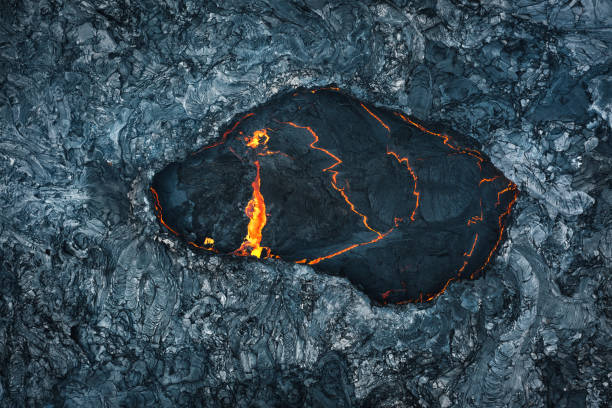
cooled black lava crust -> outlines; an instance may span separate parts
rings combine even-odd
[[[273,257],[311,265],[319,271],[344,276],[374,300],[383,303],[431,300],[444,290],[452,280],[479,277],[502,242],[504,227],[518,193],[516,186],[491,164],[490,160],[477,150],[473,139],[449,133],[446,129],[432,128],[405,114],[366,104],[336,88],[302,89],[280,96],[232,121],[217,141],[196,151],[181,162],[172,163],[155,175],[151,189],[158,218],[165,227],[197,249],[231,255]]]

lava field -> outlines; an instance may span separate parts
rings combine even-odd
[[[609,0],[384,0],[214,0],[199,2],[191,0],[6,0],[0,3],[0,407],[177,407],[246,408],[289,407],[474,408],[519,407],[592,408],[612,406],[612,78],[612,6]]]
[[[474,145],[476,141],[431,131],[404,114],[370,106],[342,93],[335,86],[287,93],[240,117],[224,130],[219,139],[189,155],[187,159],[170,165],[155,176],[151,188],[157,216],[163,226],[195,248],[220,254],[282,259],[299,264],[313,265],[317,270],[345,277],[379,303],[404,303],[429,301],[440,295],[452,281],[480,276],[502,241],[505,225],[518,194],[517,188],[477,150],[459,145],[459,140]]]

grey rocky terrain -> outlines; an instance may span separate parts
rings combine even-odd
[[[263,407],[274,406],[363,407],[607,407],[612,399],[611,309],[612,229],[612,3],[608,0],[537,1],[401,0],[378,2],[306,0],[280,1],[108,1],[6,1],[0,8],[0,406],[89,407],[144,406]],[[439,122],[478,140],[494,165],[517,184],[521,192],[508,227],[508,236],[484,278],[454,284],[438,299],[422,305],[375,306],[346,280],[317,273],[310,267],[277,261],[205,256],[176,241],[156,220],[148,188],[156,171],[214,139],[231,118],[290,88],[322,86],[333,83],[371,104],[397,109],[431,122]]]

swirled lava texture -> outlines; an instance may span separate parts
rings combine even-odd
[[[306,89],[275,97],[266,104],[236,118],[213,143],[196,150],[184,160],[169,165],[155,176],[151,190],[158,220],[167,230],[198,250],[230,255],[280,259],[311,266],[320,271],[345,277],[379,303],[395,303],[433,300],[454,280],[479,277],[500,246],[511,209],[519,191],[483,154],[474,148],[475,140],[457,135],[450,136],[443,128],[427,126],[408,115],[364,103],[334,88]]]

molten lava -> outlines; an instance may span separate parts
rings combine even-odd
[[[349,206],[352,212],[353,212],[361,217],[363,225],[369,230],[375,233],[380,237],[382,234],[369,226],[367,216],[356,210],[355,205],[351,202],[346,193],[344,188],[338,187],[337,180],[338,171],[332,169],[343,162],[342,160],[327,150],[314,145],[320,141],[318,135],[313,131],[311,127],[298,125],[292,122],[284,122],[287,124],[296,128],[305,129],[312,135],[314,140],[309,146],[311,149],[315,149],[320,151],[334,159],[334,163],[328,167],[321,170],[324,172],[331,171],[332,176],[331,180],[331,184],[334,190],[338,191],[344,200]]]
[[[387,131],[388,132],[390,132],[390,130],[389,126],[385,123],[375,114],[362,103],[360,105],[366,110],[368,114],[369,114],[377,120]]]
[[[177,236],[198,236],[194,241],[187,241],[192,247],[219,253],[262,258],[281,258],[300,264],[314,265],[332,273],[344,274],[364,288],[367,294],[379,302],[409,303],[430,301],[442,294],[452,281],[480,276],[501,244],[507,220],[518,196],[517,186],[507,179],[477,150],[461,146],[448,135],[429,130],[402,113],[373,108],[343,94],[335,86],[295,92],[291,96],[294,109],[276,111],[263,107],[243,116],[224,132],[220,140],[202,148],[192,155],[193,166],[203,166],[221,160],[216,166],[230,166],[227,171],[214,167],[215,172],[203,172],[204,185],[214,185],[208,174],[233,175],[235,188],[226,191],[240,191],[243,178],[250,180],[250,199],[242,201],[243,216],[219,219],[195,215],[187,220],[193,229],[170,227],[161,203],[177,202],[172,208],[198,208],[198,196],[205,203],[214,203],[218,189],[199,190],[198,183],[190,182],[181,187],[185,192],[170,200],[159,196],[157,186],[164,186],[164,197],[168,196],[183,173],[173,168],[151,188],[157,218],[164,227]],[[360,109],[364,116],[348,136],[342,136],[341,116],[347,106],[353,117]],[[450,186],[462,185],[471,192],[462,199],[436,198],[431,194],[445,194],[456,197]],[[337,225],[328,230],[344,238],[335,244],[328,234],[318,234],[317,225]],[[233,232],[228,236],[217,235],[224,232],[223,222],[231,224],[230,232],[242,229],[241,244]],[[382,178],[373,177],[377,170],[369,167],[376,164],[390,169],[390,174]],[[338,96],[344,98],[339,107],[317,108],[319,101],[336,103]],[[329,125],[308,122],[320,116],[332,119]],[[298,227],[294,232],[285,227],[296,223],[281,217],[295,217]],[[317,183],[312,180],[324,181],[324,192],[315,194]],[[339,220],[339,214],[352,214],[353,219]],[[292,200],[292,194],[305,194],[303,199]],[[399,203],[387,202],[394,196],[401,197]],[[463,173],[457,173],[454,166],[465,166]],[[190,204],[180,204],[186,196]],[[372,119],[381,126],[371,127]],[[341,149],[348,149],[348,160]],[[332,206],[344,206],[343,212]],[[234,243],[233,250],[227,248],[230,242]],[[246,233],[242,220],[246,216]]]
[[[159,196],[156,190],[152,187],[150,187],[150,190],[154,198],[154,207],[156,215],[161,224],[165,226],[169,231],[176,235],[180,234],[166,224],[163,218],[163,213],[161,205],[159,200]]]
[[[260,246],[262,239],[262,231],[267,222],[265,202],[260,190],[261,186],[260,166],[259,161],[255,161],[256,171],[256,177],[252,184],[253,192],[253,197],[248,203],[245,209],[245,213],[249,219],[247,234],[242,245],[233,253],[236,255],[245,256],[250,255],[259,258],[265,248]]]
[[[407,157],[400,158],[398,154],[394,152],[387,149],[387,154],[392,156],[399,162],[405,164],[412,177],[414,181],[414,185],[413,194],[416,198],[416,204],[414,209],[410,217],[411,221],[415,221],[416,212],[419,206],[419,202],[420,194],[417,190],[417,186],[418,178],[416,174],[410,165],[409,160]]]

